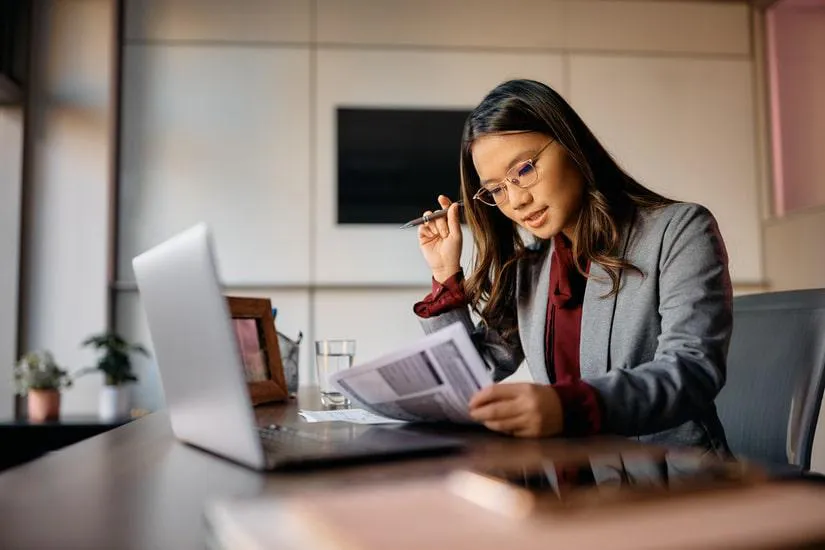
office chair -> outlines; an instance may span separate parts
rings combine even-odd
[[[813,440],[825,386],[825,288],[741,296],[733,299],[733,329],[727,364],[727,383],[715,401],[732,450],[737,457],[776,467],[791,466],[803,471],[810,470]]]

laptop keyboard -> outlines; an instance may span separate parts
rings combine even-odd
[[[268,427],[259,427],[258,432],[263,446],[267,453],[276,453],[280,455],[291,454],[322,454],[328,450],[328,445],[325,444],[325,440],[318,435],[283,426],[271,425]]]
[[[372,427],[354,436],[345,432],[341,438],[329,433],[318,434],[310,430],[272,424],[267,427],[258,427],[258,431],[269,469],[281,466],[334,461],[360,460],[366,457],[387,456],[459,448],[460,444],[454,440],[427,438],[388,428]]]

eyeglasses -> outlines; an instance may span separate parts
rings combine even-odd
[[[538,170],[536,166],[537,159],[542,153],[554,140],[551,139],[531,158],[521,162],[512,167],[507,173],[504,179],[500,183],[485,186],[480,188],[473,197],[474,198],[490,206],[497,206],[506,203],[508,199],[507,183],[511,184],[522,189],[526,189],[538,182]]]

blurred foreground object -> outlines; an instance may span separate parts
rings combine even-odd
[[[802,544],[825,543],[825,490],[814,484],[769,481],[758,468],[742,463],[722,462],[693,454],[664,452],[657,455],[635,452],[594,455],[577,461],[540,459],[520,470],[514,462],[499,470],[457,470],[443,478],[333,490],[319,490],[281,499],[222,500],[208,507],[207,516],[216,547],[241,550],[276,547],[360,550],[440,548],[484,550],[565,548],[587,549],[752,548],[797,548]]]

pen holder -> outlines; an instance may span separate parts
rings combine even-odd
[[[288,393],[293,396],[297,393],[299,381],[299,356],[300,346],[303,336],[302,332],[298,333],[297,340],[293,340],[278,331],[277,334],[283,366],[284,375]]]

